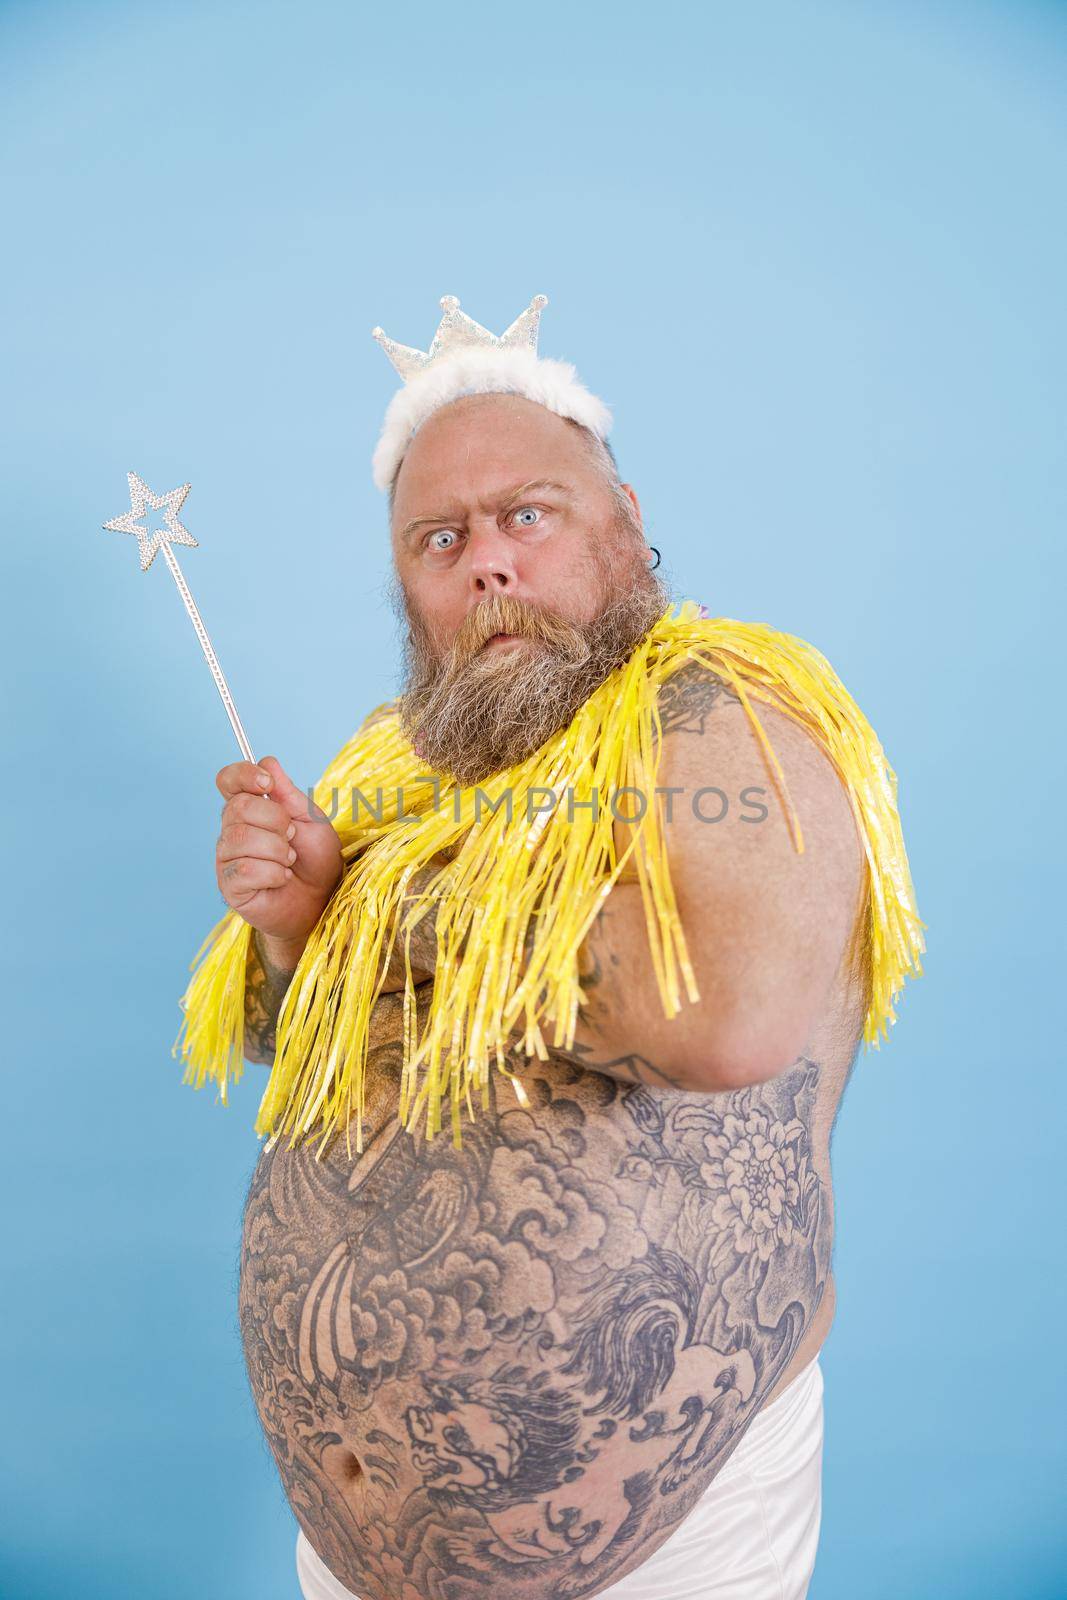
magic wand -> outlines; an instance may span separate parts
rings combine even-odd
[[[141,570],[146,571],[161,548],[198,637],[242,753],[247,760],[254,763],[255,759],[206,629],[171,547],[171,542],[195,547],[198,543],[178,519],[178,514],[191,487],[188,483],[161,496],[156,496],[132,470],[127,474],[132,509],[102,524],[105,530],[136,534],[138,541]],[[164,527],[153,530],[141,523],[150,509],[164,510]]]

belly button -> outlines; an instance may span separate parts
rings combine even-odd
[[[323,1453],[322,1465],[329,1477],[342,1489],[349,1487],[363,1476],[363,1469],[356,1455],[344,1446],[331,1446]]]

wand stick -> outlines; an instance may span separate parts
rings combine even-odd
[[[135,534],[138,539],[141,569],[146,572],[157,552],[161,549],[197,635],[243,756],[254,764],[254,756],[205,626],[171,547],[172,542],[196,547],[198,543],[178,519],[178,513],[192,485],[186,484],[161,496],[156,496],[134,472],[128,472],[131,510],[103,524],[105,530]],[[149,508],[164,510],[165,527],[152,532],[140,523]]]

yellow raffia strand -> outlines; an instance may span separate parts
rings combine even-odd
[[[782,770],[755,708],[763,702],[801,722],[832,761],[849,795],[868,866],[871,997],[863,1037],[876,1047],[894,1020],[893,1000],[925,948],[897,811],[897,782],[875,734],[825,658],[807,642],[764,625],[701,616],[694,601],[669,609],[628,658],[585,702],[569,725],[527,759],[475,789],[460,789],[444,774],[429,773],[400,732],[395,709],[381,707],[330,764],[313,793],[339,833],[346,868],[339,886],[310,936],[279,1013],[274,1064],[254,1123],[257,1134],[296,1143],[321,1132],[320,1154],[336,1130],[356,1122],[356,1149],[361,1152],[369,1021],[396,938],[404,948],[403,1055],[398,1117],[412,1133],[425,1112],[426,1138],[440,1132],[442,1102],[448,1097],[453,1144],[461,1149],[461,1106],[473,1117],[472,1089],[487,1107],[490,1062],[525,1097],[507,1062],[507,1046],[546,1058],[545,1028],[554,1024],[554,1047],[572,1048],[582,996],[577,968],[580,946],[610,890],[631,858],[642,893],[652,967],[666,1017],[699,998],[671,883],[660,796],[654,794],[662,744],[657,691],[687,661],[703,662],[737,692],[768,762],[798,852],[804,840]],[[201,962],[183,995],[185,1083],[218,1082],[221,1097],[242,1072],[244,977],[250,930],[232,910],[210,933],[192,963]],[[413,927],[436,904],[437,960],[426,1022],[419,1037],[408,942]],[[453,856],[413,900],[406,894],[410,877],[441,851]],[[637,807],[628,844],[616,857],[613,821]]]

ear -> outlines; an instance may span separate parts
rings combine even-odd
[[[643,533],[643,519],[640,504],[637,496],[632,486],[628,483],[623,483],[620,487],[632,504],[637,523]]]

